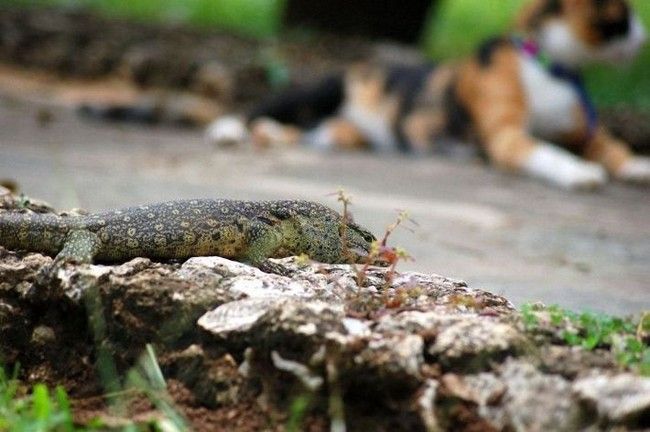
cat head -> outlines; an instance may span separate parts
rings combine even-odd
[[[647,36],[643,25],[628,0],[533,0],[523,11],[518,20],[519,31],[536,40],[542,49],[555,61],[574,67],[579,67],[585,64],[596,62],[620,64],[631,61],[646,42]]]

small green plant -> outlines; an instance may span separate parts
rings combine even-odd
[[[292,402],[289,409],[289,417],[286,426],[286,432],[297,432],[301,430],[303,421],[310,407],[313,396],[307,392],[296,397]]]
[[[343,188],[339,188],[335,194],[337,196],[337,200],[343,205],[342,219],[339,228],[339,234],[342,241],[342,255],[347,257],[348,253],[348,247],[346,239],[347,229],[347,223],[351,220],[351,216],[349,212],[349,207],[351,203],[351,195],[347,194]]]
[[[369,251],[361,267],[356,267],[357,279],[357,285],[361,288],[367,277],[367,273],[370,267],[380,263],[388,266],[388,271],[385,277],[385,284],[389,285],[392,281],[397,264],[401,261],[405,261],[413,259],[405,249],[398,247],[392,247],[387,245],[388,239],[395,230],[407,221],[415,225],[417,225],[409,216],[407,211],[400,211],[395,221],[386,227],[383,237],[379,240],[373,241]],[[347,255],[348,246],[345,240],[346,238],[347,223],[352,220],[349,210],[352,200],[351,195],[347,194],[343,189],[339,189],[335,194],[339,202],[343,204],[342,218],[339,230],[339,234],[343,242],[343,256]]]
[[[21,395],[17,374],[18,368],[16,367],[11,375],[7,374],[4,368],[0,366],[0,431],[30,432],[49,431],[59,432],[88,431],[95,430],[99,423],[81,428],[74,427],[70,403],[66,391],[60,386],[56,387],[53,393],[43,384],[35,384],[30,394]]]
[[[620,364],[637,370],[644,375],[650,375],[650,347],[648,343],[650,339],[650,312],[643,313],[638,321],[616,317],[600,313],[588,312],[579,313],[567,310],[556,305],[546,307],[538,304],[526,304],[521,307],[521,317],[526,328],[530,331],[540,330],[550,332],[562,339],[565,344],[572,346],[579,346],[587,350],[593,350],[598,348],[611,350]]]
[[[167,392],[167,385],[159,365],[152,345],[147,344],[145,351],[141,356],[137,365],[128,372],[126,382],[127,386],[145,394],[149,400],[161,413],[163,417],[156,422],[159,428],[166,431],[178,432],[189,430],[187,422],[175,407],[173,401]]]
[[[384,264],[388,266],[388,270],[385,275],[385,287],[392,283],[397,264],[401,261],[406,261],[414,259],[404,248],[388,246],[388,239],[395,229],[406,221],[413,222],[405,211],[400,211],[395,221],[387,227],[382,238],[373,242],[364,263],[361,268],[357,268],[357,284],[361,287],[363,284],[370,266],[380,263]]]

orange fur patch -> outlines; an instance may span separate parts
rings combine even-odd
[[[617,174],[626,162],[632,159],[633,155],[626,143],[619,140],[610,135],[604,128],[599,128],[595,135],[585,146],[584,155],[587,159],[601,163],[610,173]]]
[[[337,148],[345,150],[363,150],[368,148],[368,144],[366,139],[356,126],[346,120],[337,118],[328,121],[327,126],[331,135],[332,141]]]
[[[481,67],[474,59],[461,70],[457,88],[457,95],[469,111],[472,119],[477,128],[482,144],[491,160],[503,168],[516,170],[520,169],[536,145],[536,141],[526,132],[527,112],[526,97],[521,83],[518,53],[512,46],[505,46],[498,49],[493,55],[491,63],[488,67]]]

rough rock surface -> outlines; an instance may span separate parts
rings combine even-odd
[[[506,299],[441,276],[416,273],[390,273],[386,268],[370,267],[358,285],[359,269],[348,265],[324,265],[293,257],[276,261],[285,267],[284,275],[272,274],[219,257],[196,257],[181,263],[158,263],[141,258],[117,265],[69,265],[47,286],[34,285],[37,271],[51,263],[51,257],[0,248],[0,355],[8,366],[20,361],[24,381],[63,382],[75,399],[103,393],[94,364],[107,355],[116,371],[125,372],[137,362],[147,343],[153,345],[174,401],[197,430],[259,430],[260,424],[276,424],[268,430],[282,430],[296,398],[308,397],[311,402],[305,421],[311,430],[345,427],[349,430],[504,430],[527,431],[564,430],[628,430],[650,426],[650,380],[622,371],[598,356],[574,356],[575,349],[547,342],[542,346],[527,332],[517,311]],[[52,211],[48,206],[0,192],[0,211]],[[261,416],[247,422],[239,419],[243,412]],[[86,418],[83,406],[77,406],[79,420]],[[226,416],[208,416],[228,409]],[[100,415],[106,415],[105,407],[96,408]]]

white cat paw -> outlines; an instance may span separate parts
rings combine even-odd
[[[572,167],[566,169],[562,176],[558,178],[558,185],[567,189],[578,190],[583,190],[596,189],[604,185],[607,180],[607,174],[604,168],[597,164],[579,161]]]
[[[604,168],[597,164],[585,161],[562,149],[549,144],[539,145],[531,155],[524,168],[527,172],[535,177],[540,178],[565,189],[575,190],[580,189],[595,189],[600,187],[606,183],[607,179],[607,174]]]
[[[295,145],[300,142],[302,135],[301,131],[296,127],[282,124],[276,120],[269,118],[263,117],[255,120],[251,124],[251,140],[254,145],[259,148],[278,147],[283,147],[289,145]]]
[[[208,125],[205,131],[205,140],[210,144],[221,147],[239,144],[247,139],[248,133],[245,123],[242,119],[234,116],[225,116],[217,119]]]
[[[650,183],[650,157],[634,157],[625,163],[619,170],[616,175],[617,178],[624,181],[638,183]]]

